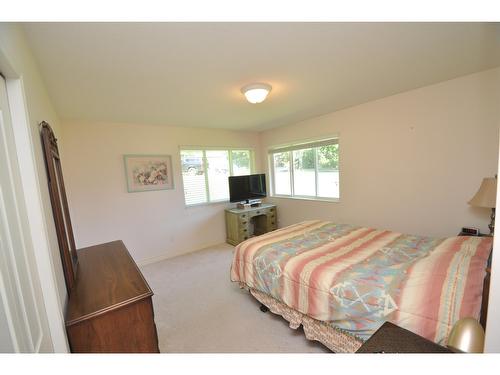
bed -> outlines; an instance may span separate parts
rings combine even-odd
[[[321,342],[335,352],[355,352],[385,321],[389,321],[444,346],[454,322],[463,317],[479,318],[486,265],[492,248],[492,237],[468,237],[432,238],[312,219],[243,241],[235,249],[231,270],[231,280],[238,283],[269,309],[289,321],[292,329],[302,325],[307,338]]]

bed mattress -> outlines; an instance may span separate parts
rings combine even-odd
[[[466,237],[434,238],[403,234],[390,231],[315,220],[300,223],[247,240],[236,247],[231,269],[231,280],[266,294],[289,307],[312,318],[326,323],[337,329],[364,340],[371,336],[385,321],[389,321],[440,344],[444,344],[455,321],[463,317],[479,317],[486,263],[492,246],[492,237]]]

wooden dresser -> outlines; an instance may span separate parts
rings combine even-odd
[[[49,192],[68,297],[68,305],[66,311],[66,329],[70,346],[72,352],[88,353],[159,352],[152,300],[153,293],[122,241],[115,241],[77,250],[75,244],[56,137],[49,124],[43,121],[39,125],[46,166]]]
[[[109,353],[132,352],[159,352],[157,334],[154,318],[152,299],[153,293],[122,241],[115,241],[78,250],[78,270],[74,285],[70,292],[66,316],[66,327],[69,341],[72,352],[88,353],[105,352]]]

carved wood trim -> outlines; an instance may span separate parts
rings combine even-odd
[[[77,253],[73,233],[62,173],[61,161],[59,155],[57,140],[53,131],[47,122],[43,121],[40,124],[40,129],[48,181],[49,191],[60,253],[68,294],[74,284],[78,261]]]

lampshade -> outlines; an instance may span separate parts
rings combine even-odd
[[[484,178],[479,189],[474,196],[468,203],[473,206],[491,208],[495,208],[496,204],[496,199],[497,183],[496,178],[490,177],[492,178]]]
[[[263,102],[266,98],[272,88],[270,85],[263,83],[256,83],[248,85],[241,88],[241,91],[245,96],[249,102],[254,104]]]
[[[477,320],[473,318],[462,318],[455,323],[449,335],[447,345],[450,349],[461,352],[470,353],[482,353],[484,348],[484,330]]]

